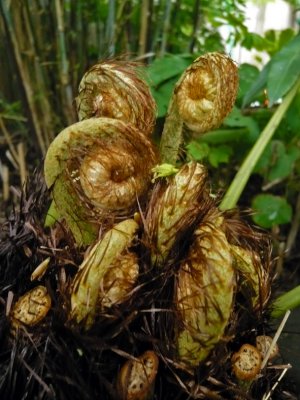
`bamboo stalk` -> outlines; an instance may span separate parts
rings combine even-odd
[[[235,207],[243,191],[256,164],[283,118],[292,101],[296,95],[300,87],[300,77],[297,82],[284,99],[273,115],[257,141],[250,151],[232,182],[223,199],[220,205],[221,210],[231,209],[231,208]]]
[[[42,127],[44,135],[44,140],[47,147],[53,139],[54,135],[52,111],[48,100],[47,91],[47,80],[45,75],[42,70],[40,61],[39,50],[36,41],[36,36],[34,33],[33,24],[31,20],[31,16],[32,14],[29,9],[27,1],[25,11],[23,14],[23,18],[26,29],[28,40],[31,45],[34,69],[34,83],[37,89],[38,98],[37,106],[39,110],[39,117],[42,122]]]
[[[161,40],[160,55],[162,57],[165,55],[166,51],[168,35],[169,35],[170,21],[171,13],[172,1],[170,0],[166,0],[165,12],[163,26],[162,36]]]
[[[169,29],[169,36],[174,37],[178,36],[178,34],[180,30],[178,32],[178,26],[182,25],[181,24],[180,19],[181,21],[181,5],[182,1],[180,0],[173,0],[172,5],[171,19],[171,23]],[[178,48],[177,50],[176,44],[169,43],[169,51],[170,53],[174,53],[174,52],[178,53]],[[176,49],[174,49],[174,44],[175,46]]]
[[[72,69],[73,73],[73,82],[77,85],[84,71],[84,60],[86,59],[85,54],[85,42],[84,21],[82,5],[82,1],[77,1],[74,6],[74,2],[71,3],[74,8],[75,5],[75,23],[74,30],[77,32],[76,49],[77,60],[74,60],[74,64]],[[76,64],[78,68],[73,68]]]
[[[60,0],[55,0],[55,8],[57,23],[58,46],[59,50],[59,54],[60,66],[59,70],[60,82],[62,86],[62,90],[63,102],[65,106],[65,112],[64,114],[69,125],[75,122],[75,114],[74,110],[72,106],[73,101],[73,97],[72,88],[69,81],[69,65],[66,52],[66,48],[65,33],[64,27],[63,12]]]
[[[6,158],[9,160],[17,172],[19,170],[18,159],[18,158],[15,159],[12,155],[10,151],[11,150],[6,150],[5,153]]]
[[[106,26],[106,40],[108,47],[108,54],[111,58],[115,53],[115,14],[116,4],[115,0],[109,0],[109,6],[107,19]]]
[[[157,2],[159,3],[152,7],[154,9],[153,13],[155,16],[152,21],[152,32],[154,32],[154,34],[152,34],[152,39],[150,48],[151,52],[156,52],[157,56],[160,56],[159,48],[158,44],[160,40],[160,37],[161,27],[163,24],[164,13],[163,6],[162,2]]]
[[[7,165],[2,164],[1,167],[2,188],[3,197],[3,201],[5,202],[9,200],[9,169]]]
[[[124,2],[124,14],[128,16],[124,24],[124,45],[126,53],[129,54],[132,52],[133,44],[132,24],[131,22],[132,8],[131,0]]]
[[[148,26],[149,5],[149,0],[142,0],[141,14],[140,19],[140,29],[139,42],[139,46],[138,55],[140,56],[146,53],[147,36]]]
[[[46,145],[43,138],[42,131],[39,120],[36,108],[34,101],[34,93],[27,75],[25,66],[22,58],[18,41],[15,35],[13,27],[9,10],[10,4],[7,0],[3,0],[0,4],[0,8],[4,19],[8,35],[12,44],[12,48],[16,62],[19,74],[21,78],[21,82],[23,86],[26,99],[30,112],[31,118],[33,125],[37,138],[40,149],[43,155],[46,153]]]
[[[189,49],[190,53],[193,53],[194,52],[195,44],[196,44],[200,26],[201,20],[201,13],[200,0],[196,0],[194,5],[193,16],[193,33],[190,42]]]
[[[22,188],[25,185],[27,176],[27,172],[25,156],[25,147],[23,142],[20,143],[19,142],[17,146],[18,156],[19,171],[20,177],[20,184]]]
[[[7,144],[11,153],[15,160],[19,159],[18,158],[17,150],[16,150],[11,138],[11,136],[7,129],[1,116],[0,117],[0,127]]]
[[[100,2],[96,2],[96,12],[97,16],[95,26],[95,45],[97,49],[98,56],[99,60],[101,58],[102,50],[102,39],[102,22],[100,18],[101,16],[101,2],[99,1]]]

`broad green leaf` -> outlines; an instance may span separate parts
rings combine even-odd
[[[283,124],[284,124],[283,128],[287,132],[282,136],[290,138],[290,136],[292,137],[296,135],[299,137],[300,135],[300,118],[299,120],[300,112],[300,93],[298,93],[288,110],[285,117]],[[289,132],[287,128],[290,128],[288,129],[292,132]]]
[[[279,44],[279,48],[281,48],[287,43],[295,37],[296,32],[295,30],[291,28],[289,28],[276,32],[279,32],[279,36],[278,40]],[[300,6],[300,3],[299,4]]]
[[[259,135],[260,130],[254,118],[248,116],[244,116],[241,111],[241,110],[236,107],[234,107],[230,114],[225,119],[223,124],[226,126],[233,127],[245,127],[249,130],[249,134],[248,134],[246,139],[249,141],[254,142],[257,138]]]
[[[272,145],[273,141],[267,145],[264,151],[260,157],[253,171],[255,173],[257,173],[261,175],[261,176],[265,176],[267,170],[269,165],[270,165],[272,156]]]
[[[266,50],[271,44],[268,40],[268,39],[256,33],[252,32],[248,32],[245,36],[244,40],[242,42],[242,46],[249,50],[253,49],[254,48],[260,51]]]
[[[209,145],[206,143],[200,143],[195,141],[191,141],[186,147],[189,158],[194,159],[192,160],[200,161],[204,159],[209,155],[210,149]]]
[[[255,223],[265,228],[270,228],[275,225],[285,224],[290,222],[292,217],[292,208],[289,204],[285,199],[281,197],[268,194],[260,194],[253,198],[252,207],[255,213],[252,217]]]
[[[159,117],[163,117],[166,115],[171,97],[174,89],[174,87],[178,79],[178,76],[174,77],[176,78],[172,78],[162,84],[157,88],[152,89],[152,93],[157,105],[157,116]]]
[[[285,293],[280,296],[273,302],[272,307],[273,310],[271,314],[272,317],[275,318],[281,317],[286,311],[294,309],[300,306],[300,285]]]
[[[183,55],[167,55],[162,58],[156,58],[152,64],[148,67],[147,72],[148,79],[150,85],[155,87],[169,79],[180,75],[190,64],[192,59]]]
[[[271,66],[271,61],[269,61],[264,67],[260,73],[258,77],[252,85],[249,90],[246,94],[243,100],[242,107],[244,107],[253,101],[256,97],[262,93],[263,89],[266,89],[268,76]]]
[[[216,168],[218,167],[220,163],[228,163],[233,152],[233,151],[232,147],[224,145],[223,146],[213,147],[212,147],[210,153],[209,151],[208,159],[211,165]]]
[[[46,227],[50,227],[61,218],[60,214],[56,206],[54,201],[52,201],[48,210],[45,220],[44,226]]]
[[[188,157],[193,160],[201,161],[207,158],[209,162],[213,167],[217,168],[220,163],[228,163],[229,159],[233,152],[232,146],[223,145],[217,146],[212,146],[210,147],[207,143],[199,141],[192,141],[186,146]]]
[[[300,158],[300,150],[295,146],[291,146],[287,150],[283,141],[277,140],[273,140],[266,148],[264,152],[258,162],[254,170],[257,173],[263,176],[269,182],[280,179],[283,179],[287,177],[292,173],[295,161]]]
[[[269,100],[269,106],[273,105],[275,101],[281,98],[290,90],[297,80],[300,75],[300,36],[297,36],[292,40],[281,50],[272,58],[271,63],[270,69],[267,80],[267,84]]]
[[[267,48],[268,53],[272,56],[273,55],[277,52],[287,43],[295,36],[295,32],[293,29],[289,28],[288,29],[280,30],[281,31],[275,30],[269,30],[265,32],[265,37],[271,45]]]
[[[273,140],[267,145],[265,150],[257,163],[255,168],[254,170],[255,172],[260,174],[266,178],[267,180],[267,178],[270,173],[270,171],[286,153],[285,146],[285,145],[282,141],[278,140]]]
[[[283,154],[281,158],[277,158],[275,165],[272,167],[267,175],[267,180],[271,182],[279,179],[283,179],[287,177],[288,177],[292,170],[294,160],[286,154]]]
[[[225,129],[220,129],[212,131],[206,133],[198,139],[199,143],[206,143],[216,145],[220,144],[238,142],[238,143],[245,142],[248,146],[249,140],[248,142],[249,133],[248,129],[244,127],[239,128]]]
[[[249,90],[253,83],[258,77],[260,72],[258,68],[250,64],[244,63],[239,68],[239,87],[237,99],[238,102],[242,101],[245,95]]]
[[[295,161],[299,159],[300,151],[298,148],[295,147],[291,148],[289,152],[287,152],[284,148],[284,152],[282,155],[278,155],[278,156],[275,163],[271,169],[270,170],[267,176],[268,181],[273,181],[278,179],[282,179],[286,178],[292,173]]]

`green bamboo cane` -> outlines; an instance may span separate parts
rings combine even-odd
[[[32,122],[34,128],[38,143],[40,149],[42,154],[46,154],[46,145],[43,137],[42,128],[40,124],[36,106],[34,100],[34,91],[28,76],[26,68],[24,62],[19,44],[18,38],[16,36],[14,27],[10,11],[10,2],[4,1],[0,3],[0,10],[3,16],[6,25],[7,31],[11,41],[12,45],[12,49],[15,57],[17,67],[21,78],[20,81],[23,87],[27,104],[29,109]]]
[[[202,20],[202,11],[201,7],[200,0],[196,0],[194,5],[193,14],[193,32],[190,40],[189,47],[189,51],[192,55],[193,54],[195,46],[197,42],[197,37],[198,39],[201,24]]]
[[[41,63],[42,49],[38,45],[37,37],[42,36],[39,24],[36,24],[36,18],[34,18],[32,10],[27,2],[25,3],[24,12],[22,17],[25,26],[31,51],[31,58],[33,59],[34,75],[36,90],[35,90],[38,95],[37,106],[44,136],[45,146],[48,147],[54,138],[54,134],[53,111],[50,105],[47,93],[49,92],[49,84],[47,75],[46,75]],[[28,67],[31,64],[29,59]],[[37,9],[35,9],[36,13]]]
[[[143,0],[142,3],[140,21],[139,43],[139,47],[138,54],[140,56],[144,55],[146,52],[147,37],[148,23],[149,4],[149,0]]]
[[[108,48],[108,54],[111,58],[115,53],[115,23],[116,5],[116,1],[114,0],[110,0],[108,6],[108,12],[106,24],[106,40]]]
[[[297,82],[283,100],[280,106],[279,106],[262,132],[259,138],[244,161],[226,193],[220,205],[220,210],[226,210],[235,207],[255,167],[257,162],[271,139],[289,107],[292,101],[296,95],[300,87],[300,78],[298,78]]]
[[[161,41],[160,53],[160,57],[163,57],[165,54],[166,53],[167,41],[169,33],[170,26],[171,12],[172,3],[171,0],[166,0],[163,27]]]
[[[63,11],[62,6],[60,0],[55,0],[55,8],[57,23],[58,47],[59,51],[60,63],[60,71],[59,69],[60,77],[60,82],[62,87],[62,91],[63,101],[65,104],[65,109],[64,114],[69,125],[75,121],[75,113],[72,106],[73,100],[73,96],[72,89],[69,78],[69,64],[67,56],[66,45],[65,31],[64,24]]]

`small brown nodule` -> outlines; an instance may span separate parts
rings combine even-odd
[[[135,360],[128,360],[122,367],[119,373],[117,384],[117,389],[121,400],[145,400],[150,397],[153,390],[158,367],[158,358],[153,351],[147,351]]]
[[[256,337],[256,346],[257,348],[260,352],[263,358],[265,358],[267,353],[268,353],[270,347],[273,340],[273,338],[269,336],[265,335],[261,335]],[[279,348],[277,344],[277,342],[273,347],[269,356],[269,359],[272,359],[277,356],[279,352]]]
[[[32,326],[36,324],[42,320],[47,314],[51,306],[51,299],[47,291],[46,287],[42,286],[38,286],[26,293],[22,296],[18,300],[13,307],[10,315],[13,321],[17,324],[21,323],[28,326]]]
[[[241,380],[250,381],[254,379],[259,372],[261,368],[262,358],[260,353],[257,348],[249,344],[244,344],[239,351],[233,354],[232,359],[232,365],[233,371],[237,379]]]

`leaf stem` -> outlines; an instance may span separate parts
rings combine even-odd
[[[283,100],[281,104],[277,109],[266,126],[255,144],[244,161],[226,193],[220,205],[220,209],[223,210],[229,209],[235,207],[241,195],[258,160],[262,154],[284,116],[292,101],[296,95],[300,87],[300,77],[292,89]]]
[[[183,121],[179,114],[177,104],[173,94],[173,96],[168,111],[163,130],[161,138],[160,146],[161,162],[175,165],[178,156],[178,152],[183,139],[182,138]]]

